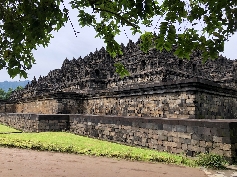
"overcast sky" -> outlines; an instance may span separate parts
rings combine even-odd
[[[68,23],[57,32],[53,33],[54,38],[50,42],[47,48],[40,47],[35,51],[33,53],[36,60],[36,64],[32,68],[32,69],[28,71],[28,80],[32,80],[34,76],[38,77],[47,75],[50,70],[61,68],[61,66],[65,58],[68,58],[70,61],[73,57],[77,59],[80,56],[84,57],[91,52],[94,52],[97,47],[98,51],[102,46],[105,46],[102,39],[93,37],[96,35],[93,28],[87,27],[81,28],[78,23],[77,10],[70,10],[69,15],[71,19],[74,26],[75,30],[80,32],[76,38],[70,23]],[[223,55],[231,59],[237,59],[237,33],[229,40],[231,41],[225,43],[225,50]],[[121,35],[116,38],[119,43],[123,43],[126,45],[129,39],[132,39],[135,43],[140,35],[133,36],[129,29],[130,28],[124,28],[127,34],[128,39],[122,29]],[[0,82],[5,81],[12,81],[25,80],[24,78],[20,79],[18,76],[13,79],[11,79],[8,75],[6,70],[0,70]],[[155,23],[153,28],[148,28],[142,27],[142,31],[146,30],[147,31],[151,31],[155,28]],[[69,5],[65,4],[67,8],[71,9]],[[65,2],[69,2],[69,0],[65,0]]]

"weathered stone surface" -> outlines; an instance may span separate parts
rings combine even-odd
[[[236,65],[236,61],[226,59],[222,55],[215,60],[210,60],[203,65],[201,60],[199,52],[195,51],[192,55],[190,61],[186,60],[180,60],[172,54],[173,50],[169,52],[164,51],[160,52],[154,49],[150,50],[147,55],[139,49],[139,41],[135,43],[130,40],[127,46],[121,45],[124,55],[112,59],[104,48],[97,50],[83,58],[69,60],[65,59],[61,68],[49,72],[47,76],[35,78],[22,90],[15,91],[7,102],[0,101],[0,112],[34,113],[51,114],[83,114],[148,117],[204,119],[230,119],[237,118],[237,103],[236,78],[237,74]],[[115,72],[114,63],[122,62],[131,74],[121,79]]]
[[[48,115],[28,114],[19,114],[12,113],[8,114],[0,114],[0,123],[4,124],[25,132],[36,132],[55,131],[65,131],[69,129],[69,116],[67,115]]]
[[[69,131],[76,134],[89,136],[111,141],[120,142],[130,145],[142,146],[161,151],[167,151],[175,153],[184,153],[188,155],[194,155],[203,152],[210,152],[225,156],[229,158],[236,158],[237,144],[235,141],[237,120],[203,120],[201,125],[200,120],[180,119],[174,119],[174,120],[158,118],[136,118],[137,124],[133,124],[134,120],[129,117],[83,115],[77,114],[55,114],[51,115],[41,114],[0,114],[0,123],[2,123],[27,132],[59,131]],[[231,132],[233,133],[225,133],[220,134],[216,131],[211,130],[217,128],[209,126],[211,125],[215,125],[223,126],[223,124],[229,125],[229,129],[225,128],[225,131]],[[164,126],[162,130],[157,130],[157,125],[163,125]],[[211,135],[206,135],[205,132],[211,132]],[[195,131],[198,126],[200,131]],[[191,132],[185,130],[195,130]],[[139,126],[143,124],[143,128]],[[208,127],[204,125],[209,125]]]

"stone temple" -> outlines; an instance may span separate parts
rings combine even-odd
[[[199,50],[192,53],[191,60],[182,60],[173,55],[173,51],[168,52],[164,51],[160,52],[153,48],[147,53],[142,52],[139,48],[140,39],[135,43],[130,40],[127,46],[121,44],[123,55],[114,59],[102,48],[82,58],[69,60],[65,59],[61,68],[49,72],[47,76],[35,78],[22,90],[13,92],[8,101],[0,101],[0,122],[28,131],[53,131],[65,129],[77,134],[102,138],[103,139],[178,153],[183,152],[190,154],[205,152],[213,152],[228,157],[235,158],[237,150],[237,61],[220,56],[215,60],[209,60],[203,65]],[[127,77],[121,78],[115,71],[114,63],[122,62],[131,74]]]
[[[91,53],[85,57],[71,60],[65,59],[61,68],[49,72],[47,76],[36,78],[21,91],[13,93],[7,105],[2,105],[2,112],[30,113],[51,114],[78,114],[113,115],[148,117],[179,118],[188,118],[232,119],[237,118],[237,97],[236,93],[237,83],[237,61],[227,59],[221,55],[217,60],[210,60],[203,65],[200,57],[200,53],[196,52],[192,55],[191,60],[181,60],[173,55],[173,51],[167,52],[160,52],[154,49],[150,51],[146,54],[139,50],[139,39],[137,43],[131,41],[125,46],[121,44],[124,55],[114,59],[110,57],[103,47],[98,51]],[[130,76],[121,79],[115,72],[114,63],[122,62],[130,73]]]

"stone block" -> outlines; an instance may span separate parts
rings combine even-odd
[[[148,129],[155,129],[156,125],[153,123],[146,123],[145,127]]]
[[[207,136],[211,136],[212,135],[211,132],[211,128],[209,128],[205,127],[203,131],[203,134]]]
[[[213,142],[220,143],[222,142],[222,137],[214,136],[213,137]]]
[[[177,142],[181,143],[183,142],[180,142],[180,138],[178,137],[172,137],[172,141],[175,142],[179,143]]]
[[[217,147],[221,149],[222,149],[223,145],[223,144],[219,142],[217,143],[213,143],[213,147],[212,145],[213,148],[217,148]]]
[[[231,149],[231,144],[223,144],[222,150],[223,149],[225,151],[230,151]]]
[[[188,145],[187,144],[183,144],[181,145],[182,147],[181,146],[182,150],[186,151],[188,149]]]
[[[157,145],[157,139],[151,139],[151,144]]]
[[[235,140],[234,142],[232,138],[231,140],[230,137],[222,137],[222,143],[227,143],[227,144],[231,143],[235,143],[236,139],[237,141],[236,137],[234,140]]]
[[[207,141],[213,141],[213,136],[209,135],[203,134],[202,135],[201,134],[202,140]]]
[[[176,132],[171,131],[169,132],[168,132],[167,136],[174,137],[178,137],[178,133]]]
[[[228,129],[218,129],[218,134],[217,132],[218,136],[223,137],[230,137],[230,130]]]
[[[154,134],[153,133],[152,138],[157,140],[159,136],[160,135]]]
[[[199,141],[199,146],[202,147],[206,147],[206,141]]]
[[[205,127],[202,127],[198,126],[198,133],[199,135],[204,134]]]
[[[176,125],[176,130],[177,132],[181,132],[186,133],[187,131],[187,126],[183,125]]]
[[[198,127],[196,126],[187,126],[187,133],[191,133],[196,134],[198,133]]]
[[[177,147],[177,143],[173,142],[169,142],[165,141],[164,143],[163,141],[163,146],[168,147]]]
[[[217,154],[223,156],[224,155],[224,151],[222,150],[218,147],[215,148],[210,150],[209,152],[212,153]]]
[[[199,143],[200,141],[192,139],[191,140],[191,145],[195,146],[199,146]]]
[[[206,142],[205,145],[206,143],[206,148],[212,148],[213,147],[213,143],[211,142]]]
[[[173,142],[173,137],[169,136],[168,137],[168,142]]]
[[[192,138],[192,134],[190,133],[188,133],[178,132],[178,137],[186,139],[191,139]]]
[[[223,155],[223,156],[228,157],[235,157],[236,155],[237,154],[233,151],[222,151]]]
[[[159,145],[163,145],[164,141],[160,140],[157,140],[157,144]]]
[[[170,131],[172,131],[172,125],[167,124],[163,124],[163,130]]]
[[[168,136],[163,135],[159,135],[158,138],[158,140],[167,141],[168,140]]]
[[[187,148],[188,146],[188,150],[196,152],[200,152],[201,151],[199,147],[194,145],[188,145]]]

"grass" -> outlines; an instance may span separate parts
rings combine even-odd
[[[65,132],[43,132],[41,133],[18,133],[4,134],[0,134],[0,146],[9,147],[14,147],[21,148],[38,150],[47,151],[52,151],[70,153],[89,155],[98,156],[103,156],[130,160],[143,161],[158,162],[169,163],[194,167],[198,166],[198,161],[185,157],[185,156],[173,154],[165,152],[160,152],[156,150],[146,149],[137,147],[133,147],[119,144],[86,137],[72,134]],[[0,125],[0,131],[18,131],[13,129]]]
[[[7,133],[18,132],[22,132],[20,131],[10,127],[5,126],[0,124],[0,133]]]

